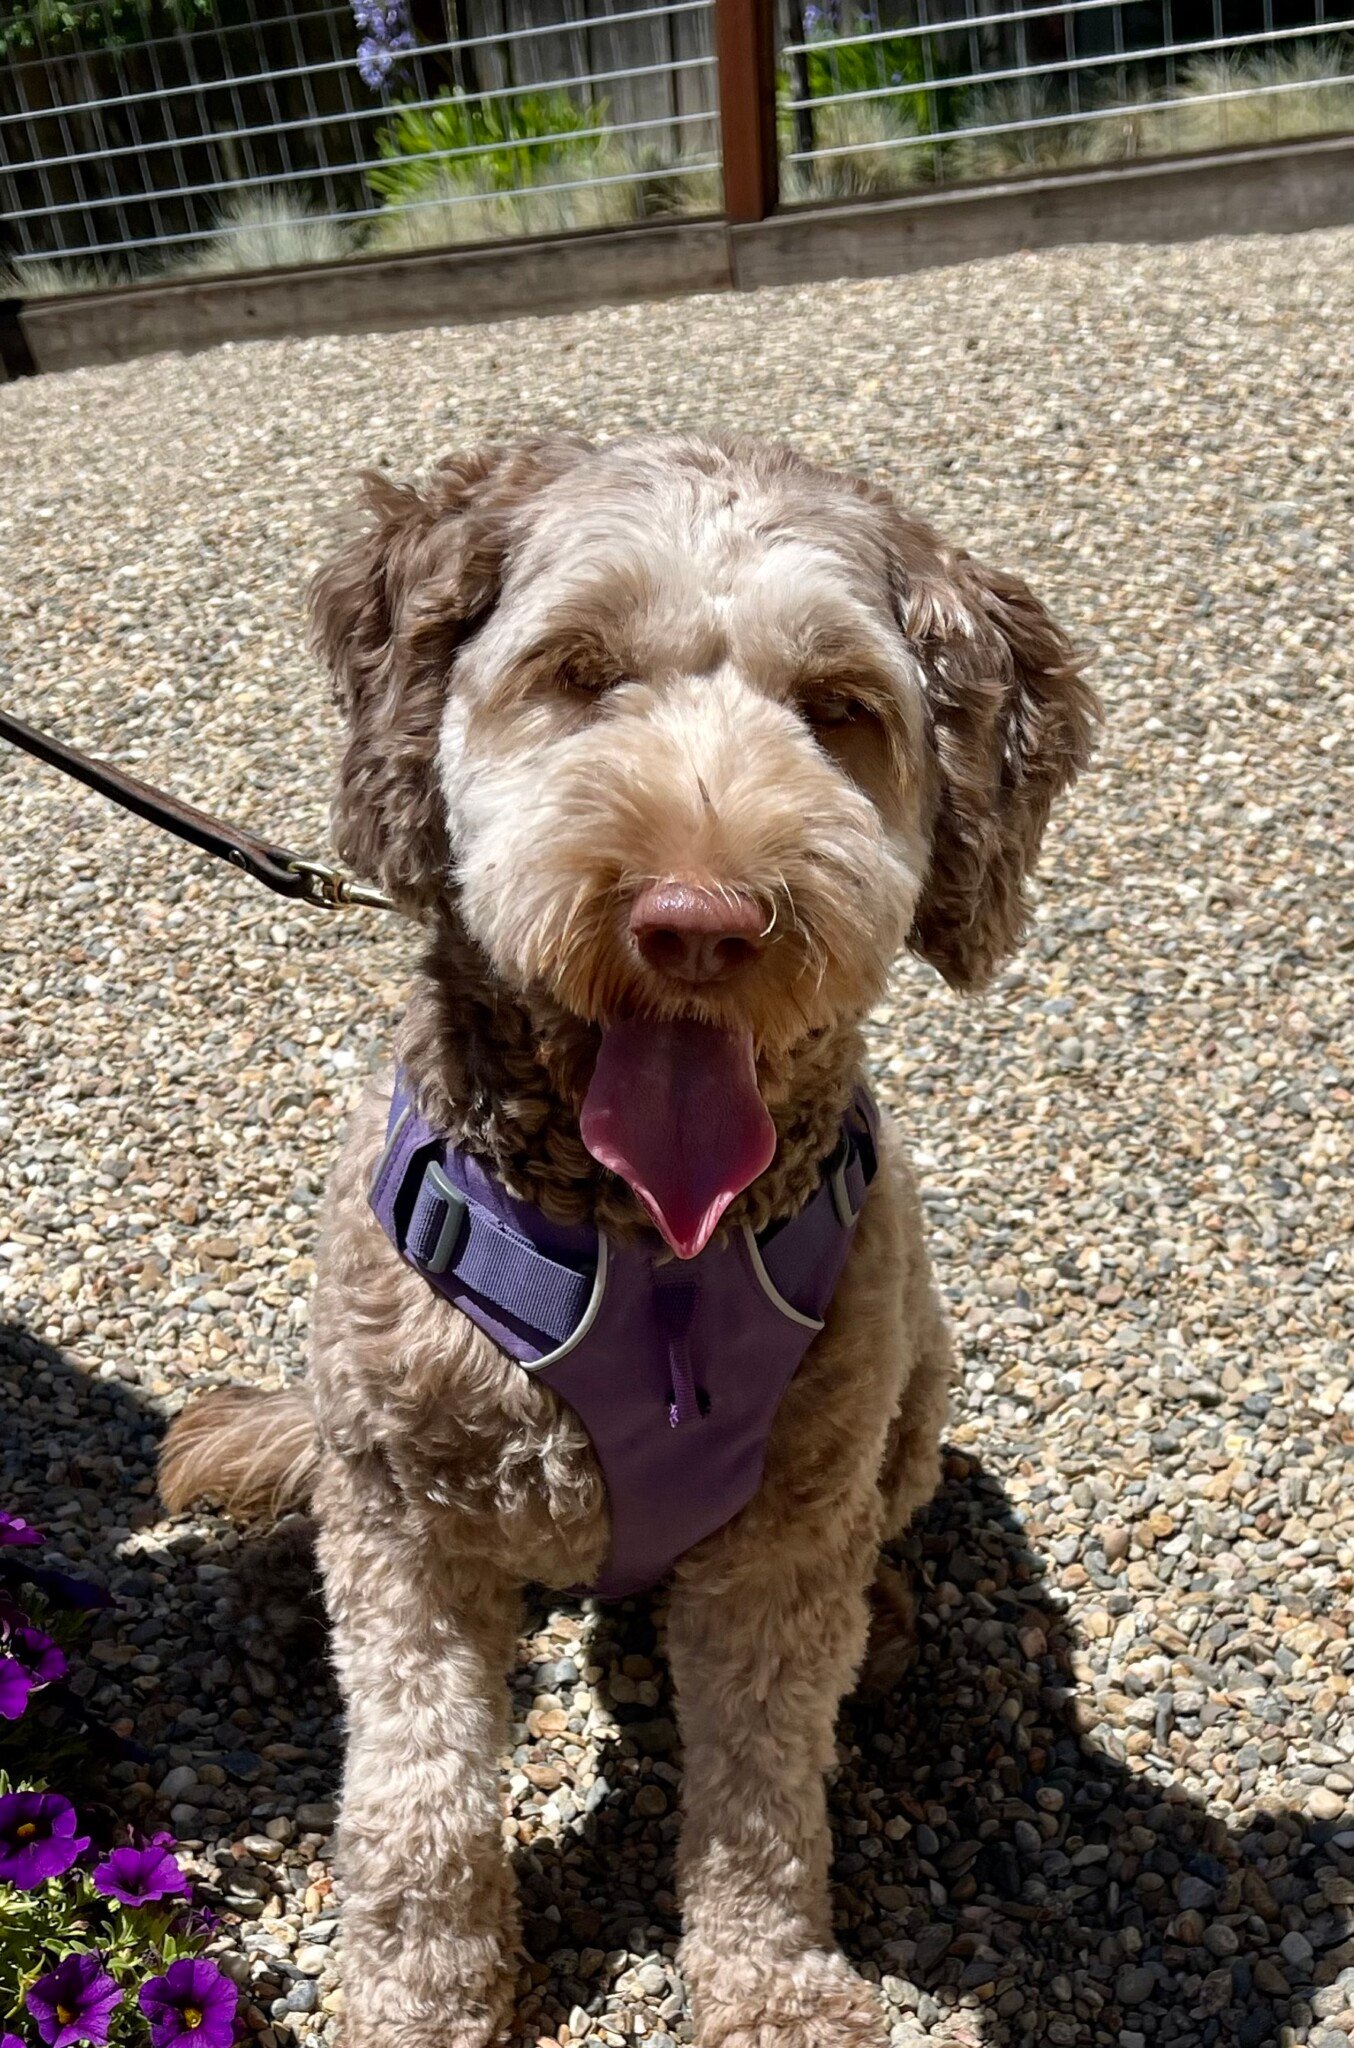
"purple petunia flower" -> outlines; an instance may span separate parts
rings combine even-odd
[[[15,1721],[24,1715],[32,1688],[31,1680],[26,1670],[14,1660],[7,1657],[0,1657],[0,1720]]]
[[[77,1817],[73,1804],[57,1793],[21,1792],[0,1796],[0,1882],[9,1882],[21,1889],[32,1889],[49,1878],[65,1873],[89,1845],[89,1838],[76,1835]]]
[[[21,1560],[21,1552],[0,1545],[0,1600],[12,1605],[14,1596],[3,1591],[5,1585],[25,1584],[35,1587],[62,1606],[86,1609],[106,1608],[114,1604],[110,1595],[101,1587],[63,1571],[34,1565]]]
[[[144,1848],[125,1847],[114,1850],[93,1871],[92,1882],[99,1892],[130,1907],[188,1895],[190,1891],[188,1880],[163,1840],[156,1840]]]
[[[40,1547],[46,1542],[45,1536],[21,1517],[0,1509],[0,1547]]]
[[[0,1718],[14,1720],[22,1717],[30,1692],[63,1677],[68,1667],[65,1655],[51,1637],[31,1627],[16,1627],[5,1636],[0,1647]]]
[[[203,1958],[182,1958],[172,1963],[165,1974],[146,1983],[139,1993],[140,2006],[149,2021],[153,2048],[230,2048],[239,1989],[215,1964]]]
[[[43,2041],[51,2048],[74,2048],[77,2043],[102,2044],[107,2041],[112,2014],[122,1998],[117,1982],[103,1969],[98,1954],[70,1954],[29,1989],[26,2000]]]
[[[22,1578],[62,1605],[84,1610],[102,1609],[115,1605],[112,1597],[104,1588],[60,1570],[35,1567],[22,1571]]]
[[[0,2048],[25,2048],[19,2036],[9,2033],[0,2034]]]

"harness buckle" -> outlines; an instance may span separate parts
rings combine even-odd
[[[457,1252],[469,1213],[468,1200],[450,1180],[439,1163],[435,1159],[426,1166],[408,1227],[407,1251],[416,1264],[426,1273],[439,1276],[448,1270]]]

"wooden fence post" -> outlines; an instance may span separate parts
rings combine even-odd
[[[727,218],[735,223],[760,221],[776,209],[779,182],[775,94],[775,0],[715,0],[715,42],[718,67],[725,209]]]

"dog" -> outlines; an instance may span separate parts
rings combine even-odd
[[[884,2048],[884,2013],[832,1942],[825,1787],[838,1704],[862,1661],[877,1553],[934,1491],[953,1360],[907,1165],[863,1094],[862,1024],[905,946],[963,991],[985,983],[1023,936],[1025,889],[1053,801],[1087,762],[1099,710],[1070,642],[1019,578],[985,568],[867,483],[751,440],[659,437],[603,446],[557,437],[443,460],[422,489],[369,476],[365,522],[315,580],[312,633],[347,723],[333,816],[338,852],[428,932],[391,1075],[365,1097],[329,1187],[305,1391],[214,1393],[184,1412],[166,1438],[161,1493],[172,1511],[205,1493],[243,1517],[312,1506],[349,1732],[340,1821],[348,2048],[485,2048],[509,2024],[517,1926],[497,1781],[521,1587],[624,1589],[659,1570],[670,1578],[667,1637],[684,1749],[681,1960],[702,2048]],[[543,1273],[566,1333],[526,1301]],[[485,1275],[500,1254],[527,1266],[496,1294]],[[474,1274],[453,1251],[469,1228]]]

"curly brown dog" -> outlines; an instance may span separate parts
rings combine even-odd
[[[1022,937],[1024,888],[1053,800],[1086,761],[1097,711],[1067,640],[1020,579],[979,565],[871,486],[755,442],[656,438],[597,449],[563,438],[449,459],[421,489],[368,479],[368,523],[316,580],[312,619],[348,728],[334,816],[340,853],[427,925],[428,941],[397,1046],[409,1111],[542,1232],[651,1265],[654,1286],[745,1247],[738,1278],[805,1333],[763,1436],[754,1495],[674,1562],[667,1633],[685,1752],[682,1963],[705,2048],[845,2048],[888,2041],[881,2009],[833,1946],[824,1784],[838,1704],[862,1658],[876,1552],[933,1492],[952,1361],[911,1180],[894,1144],[854,1126],[869,1190],[838,1215],[845,1262],[822,1318],[794,1307],[795,1275],[766,1268],[831,1180],[862,1084],[862,1026],[904,944],[960,989],[982,984]],[[171,1509],[207,1493],[243,1515],[313,1503],[349,1726],[339,1848],[346,1901],[347,2041],[355,2048],[485,2048],[509,2022],[516,1927],[497,1776],[521,1586],[590,1586],[605,1570],[621,1512],[584,1419],[486,1319],[373,1213],[372,1175],[387,1172],[391,1079],[364,1100],[332,1180],[317,1283],[308,1391],[208,1396],[170,1431],[161,1482]],[[681,1441],[699,1486],[700,1430]]]

